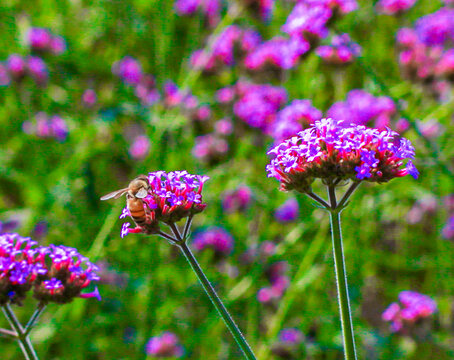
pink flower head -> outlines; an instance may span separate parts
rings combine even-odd
[[[127,56],[120,60],[116,62],[112,67],[112,72],[119,77],[129,85],[135,85],[139,83],[142,77],[142,68],[138,60],[132,57]]]
[[[412,291],[402,291],[399,295],[399,303],[393,303],[383,312],[382,317],[383,321],[391,322],[391,330],[394,332],[398,332],[404,329],[404,327],[414,324],[417,320],[429,317],[431,315],[437,311],[437,307],[435,301],[428,296]]]
[[[197,10],[200,4],[201,0],[176,0],[174,4],[175,9],[178,15],[190,15],[194,14]]]
[[[310,100],[294,100],[294,101],[278,112],[272,135],[275,140],[281,141],[295,135],[295,134],[322,118],[322,112],[313,106]]]
[[[445,225],[442,230],[442,237],[448,240],[454,240],[454,214],[452,214],[448,219]]]
[[[170,332],[165,332],[160,335],[150,338],[146,345],[146,351],[147,355],[154,357],[164,358],[169,357],[179,357],[183,356],[184,352],[183,347],[179,343],[178,337],[174,334]]]
[[[131,146],[130,145],[129,153],[132,158],[136,160],[140,160],[144,159],[148,155],[150,148],[150,142],[147,136],[143,135],[140,135],[135,138]]]
[[[363,180],[380,183],[409,174],[417,179],[418,173],[411,160],[409,160],[404,170],[399,168],[403,165],[402,160],[414,158],[414,149],[409,140],[401,138],[397,146],[393,142],[398,134],[390,130],[379,131],[354,124],[347,126],[341,121],[330,119],[322,119],[290,139],[284,141],[268,152],[268,154],[274,156],[267,168],[269,177],[274,177],[280,181],[282,191],[288,191],[294,189],[301,192],[307,192],[315,178],[320,178],[325,181],[332,181],[340,179],[356,181]]]
[[[30,74],[35,80],[38,84],[44,85],[47,82],[48,78],[48,72],[46,63],[39,57],[35,56],[30,56],[27,60],[27,67]]]
[[[229,118],[224,118],[219,120],[214,124],[215,132],[221,135],[230,135],[233,131],[233,124],[231,119]]]
[[[27,65],[25,60],[19,55],[15,54],[13,54],[8,57],[6,64],[7,64],[7,69],[12,77],[17,80],[21,78],[26,75],[25,74],[27,69]]]
[[[226,256],[224,255],[228,255],[232,252],[234,245],[234,241],[232,236],[225,229],[218,227],[210,227],[204,231],[200,232],[194,236],[193,243],[194,248],[199,251],[202,251],[208,248],[210,248],[215,251],[216,254]]]
[[[284,343],[293,345],[296,344],[300,344],[303,340],[304,337],[302,332],[298,329],[294,328],[287,328],[282,330],[279,334],[279,340]]]
[[[23,127],[24,132],[30,134],[34,134],[39,137],[44,138],[54,138],[59,141],[63,141],[67,138],[69,131],[66,123],[64,119],[57,115],[49,117],[46,113],[40,112],[35,115],[34,121],[30,121],[24,122]]]
[[[192,150],[192,155],[196,158],[204,162],[209,163],[214,162],[220,159],[226,155],[229,149],[228,142],[224,139],[220,137],[215,134],[207,134],[195,138],[195,144]]]
[[[50,43],[50,49],[53,54],[58,55],[59,55],[65,52],[66,50],[66,42],[64,38],[60,36],[53,36]]]
[[[335,14],[344,15],[353,11],[357,9],[358,5],[356,0],[301,0],[311,6],[319,6],[326,7],[332,10]]]
[[[387,15],[398,15],[403,13],[410,9],[415,4],[416,0],[380,0],[376,5],[379,12],[383,13]]]
[[[10,81],[11,81],[10,78],[7,67],[4,64],[0,63],[0,86],[4,86],[9,85]]]
[[[332,38],[331,45],[319,46],[316,50],[316,54],[322,58],[324,62],[328,64],[335,65],[344,65],[352,63],[356,57],[358,57],[361,51],[361,49],[359,45],[351,41],[351,40],[348,34],[341,34],[343,35],[338,35]]]
[[[258,46],[245,57],[244,64],[247,69],[254,71],[262,70],[269,66],[287,70],[296,66],[300,57],[308,51],[310,47],[309,42],[302,38],[294,37],[289,39],[282,37],[276,37],[266,42],[265,42]]]
[[[87,107],[91,107],[95,105],[97,101],[97,96],[96,92],[92,89],[89,89],[85,90],[82,96],[82,101],[83,105]]]
[[[129,233],[137,233],[154,234],[159,231],[159,223],[172,224],[186,217],[202,212],[207,205],[203,203],[202,194],[203,185],[209,178],[206,176],[192,175],[185,171],[176,171],[167,173],[163,171],[150,172],[147,178],[149,183],[148,194],[142,201],[147,217],[145,225],[130,229],[130,223],[125,223],[122,228],[121,234],[123,238]],[[123,218],[129,213],[126,207],[119,218]]]
[[[51,41],[52,39],[52,35],[49,30],[48,30],[44,28],[33,27],[28,31],[27,38],[28,42],[31,47],[36,50],[47,50],[50,46]]]
[[[279,108],[287,101],[287,94],[285,88],[275,87],[268,85],[260,85],[245,83],[237,84],[238,95],[240,96],[239,100],[235,103],[233,109],[236,116],[247,123],[251,127],[257,128],[267,133],[271,132]]]
[[[246,210],[249,206],[252,200],[252,195],[253,195],[251,190],[248,186],[244,185],[239,185],[235,190],[226,192],[223,196],[222,202],[222,206],[225,212],[230,213],[237,211],[242,211]]]
[[[418,37],[424,44],[429,46],[442,45],[446,42],[451,41],[454,35],[454,9],[448,8],[442,8],[436,12],[422,17],[417,22],[415,27]]]
[[[291,198],[286,201],[286,202],[276,209],[274,216],[277,221],[281,223],[284,223],[291,222],[297,219],[299,215],[299,205],[296,199],[295,198]]]

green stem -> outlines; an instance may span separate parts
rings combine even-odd
[[[357,359],[355,347],[354,336],[349,300],[347,280],[343,250],[340,217],[340,208],[337,207],[335,190],[335,186],[329,186],[328,189],[331,205],[331,210],[329,208],[332,237],[335,269],[338,297],[344,346],[344,354],[346,360],[355,360]]]
[[[37,355],[29,338],[28,335],[26,335],[22,326],[9,305],[9,304],[2,306],[2,309],[7,319],[12,327],[15,331],[17,335],[17,339],[19,342],[22,351],[24,355],[27,360],[39,360]]]
[[[28,335],[32,329],[34,325],[40,316],[44,311],[46,307],[44,304],[40,303],[30,319],[25,328],[24,335]]]
[[[219,313],[241,349],[248,360],[256,360],[256,358],[250,347],[241,332],[217,294],[198,263],[192,252],[184,241],[179,241],[177,244],[180,248],[194,271],[208,296]]]

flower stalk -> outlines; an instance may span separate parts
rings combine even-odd
[[[15,315],[9,304],[7,304],[2,306],[2,310],[11,326],[15,332],[15,338],[19,343],[21,349],[24,355],[26,360],[37,360],[39,359],[35,351],[28,335],[29,331],[28,332],[24,329]]]
[[[175,224],[169,224],[170,227],[175,237],[173,240],[174,245],[178,246],[186,258],[195,274],[196,274],[203,288],[233,336],[244,355],[247,360],[256,360],[254,353],[223,303],[212,286],[186,242],[186,237],[182,237],[178,229]],[[187,235],[192,218],[188,218],[183,234]]]

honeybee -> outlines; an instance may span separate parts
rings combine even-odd
[[[127,188],[121,189],[110,193],[105,195],[100,198],[101,201],[112,199],[117,199],[126,193],[126,203],[130,214],[136,225],[143,229],[147,227],[147,224],[151,224],[151,218],[149,212],[145,206],[142,199],[146,197],[149,189],[148,177],[144,175],[140,175],[130,182]]]

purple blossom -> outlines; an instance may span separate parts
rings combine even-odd
[[[18,79],[19,79],[24,76],[27,69],[27,65],[25,60],[19,55],[15,54],[13,54],[8,57],[7,62],[7,69],[13,78]]]
[[[52,116],[50,117],[43,112],[39,112],[41,113],[36,114],[33,121],[27,121],[23,123],[23,129],[25,133],[29,134],[33,134],[39,137],[44,138],[54,138],[59,141],[65,141],[69,132],[68,127],[64,119],[57,115]]]
[[[151,145],[151,144],[147,136],[143,135],[140,135],[135,138],[131,146],[130,145],[129,153],[132,158],[136,160],[141,160],[145,158],[146,158],[149,153]]]
[[[228,142],[224,139],[220,137],[215,134],[207,134],[195,138],[195,144],[192,153],[194,157],[204,162],[209,163],[213,163],[225,156],[229,149]]]
[[[280,182],[282,191],[295,189],[301,192],[306,192],[316,177],[326,180],[335,179],[367,180],[373,182],[386,182],[395,177],[401,177],[409,174],[417,178],[417,170],[409,160],[405,169],[399,169],[404,158],[414,158],[414,150],[408,140],[401,139],[399,146],[394,145],[393,138],[399,134],[388,129],[381,131],[354,124],[347,126],[341,121],[330,119],[322,119],[292,138],[284,141],[272,149],[267,153],[274,156],[267,168],[268,176],[277,178]]]
[[[233,237],[224,229],[219,227],[211,227],[195,235],[193,241],[193,245],[196,250],[201,251],[210,248],[214,250],[216,254],[225,256],[230,254],[233,251],[234,243]]]
[[[27,38],[28,42],[31,47],[37,50],[47,50],[49,47],[51,42],[52,36],[52,35],[47,29],[35,27],[33,27],[28,31]]]
[[[112,68],[112,72],[119,77],[129,85],[137,85],[142,78],[143,73],[142,72],[142,68],[138,60],[129,56],[127,56],[122,59],[114,64]]]
[[[82,96],[82,101],[83,105],[87,107],[91,107],[95,105],[97,101],[97,96],[96,92],[92,89],[89,89],[85,90]]]
[[[422,17],[417,22],[415,27],[416,33],[421,41],[426,45],[430,46],[439,45],[443,45],[445,42],[450,41],[454,38],[454,9],[448,8],[442,8],[436,12]]]
[[[299,214],[299,205],[296,199],[295,198],[291,198],[286,201],[286,202],[276,209],[274,216],[277,221],[281,223],[291,222],[296,220],[298,218]]]
[[[351,41],[351,40],[348,34],[342,34],[333,37],[330,45],[319,46],[316,50],[316,54],[322,58],[327,64],[339,66],[348,64],[353,62],[355,58],[359,56],[361,52],[361,49],[359,45]]]
[[[146,351],[147,355],[154,357],[179,357],[183,356],[184,352],[183,347],[179,343],[178,337],[174,334],[170,332],[165,332],[160,335],[150,338],[146,345]]]
[[[48,72],[46,63],[40,57],[34,56],[30,56],[27,60],[27,67],[30,74],[35,80],[38,84],[44,85],[47,82],[48,78]]]
[[[399,295],[399,303],[393,303],[382,313],[382,318],[384,321],[391,322],[391,330],[394,332],[405,331],[405,328],[414,324],[417,320],[429,317],[438,310],[435,301],[428,296],[412,291],[402,291]]]
[[[445,225],[442,230],[442,237],[448,240],[454,240],[454,214],[451,214],[448,219]]]
[[[248,186],[244,185],[239,185],[235,190],[226,192],[223,196],[222,202],[222,206],[225,212],[230,213],[237,211],[242,211],[246,210],[249,206],[251,202],[252,198],[252,191]]]
[[[0,63],[0,86],[5,86],[10,84],[10,78],[7,67],[4,64]]]
[[[417,0],[380,0],[376,5],[378,11],[387,15],[399,15],[413,7],[416,1]]]
[[[53,278],[49,280],[45,280],[43,283],[46,289],[51,290],[55,290],[53,291],[60,289],[64,287],[63,283],[59,280],[55,278]]]
[[[302,342],[303,340],[303,334],[299,329],[293,328],[287,328],[282,330],[279,334],[279,340],[284,343],[289,344],[298,344]]]

